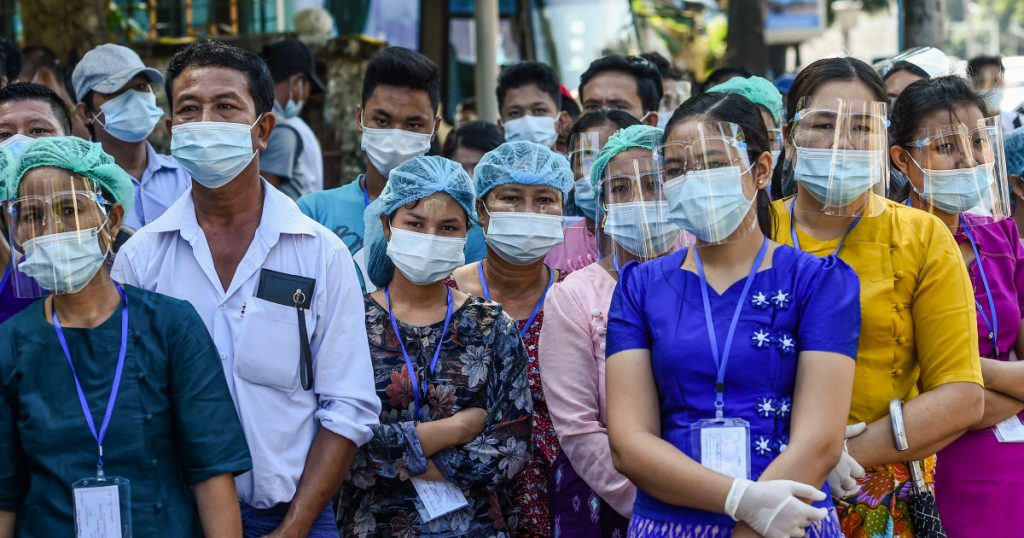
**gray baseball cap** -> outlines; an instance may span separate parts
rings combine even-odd
[[[146,67],[137,53],[128,47],[114,44],[104,44],[94,48],[85,54],[72,73],[72,82],[78,102],[82,100],[89,92],[112,93],[119,91],[126,83],[139,74],[145,74],[151,82],[160,85],[164,83],[164,76],[155,69]]]

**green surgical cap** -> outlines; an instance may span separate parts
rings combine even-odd
[[[618,154],[629,149],[638,148],[654,151],[656,146],[661,143],[664,133],[662,129],[646,125],[634,125],[621,129],[610,136],[608,140],[597,155],[591,169],[591,180],[595,193],[600,194],[599,189],[600,181],[609,162]]]
[[[93,143],[77,137],[70,136],[37,138],[28,146],[22,155],[10,187],[11,198],[16,197],[21,180],[28,171],[40,167],[54,167],[64,169],[94,181],[103,189],[110,193],[116,202],[122,205],[127,213],[131,211],[135,202],[135,188],[131,178],[98,143]]]
[[[773,83],[761,77],[752,76],[747,78],[735,77],[708,90],[710,92],[731,93],[743,96],[755,104],[768,110],[777,125],[781,122],[783,111],[783,103],[781,94]]]
[[[13,197],[15,191],[8,191],[9,187],[13,184],[13,175],[17,166],[17,161],[6,148],[0,147],[0,201],[7,200]]]

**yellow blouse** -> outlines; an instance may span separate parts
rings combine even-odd
[[[850,416],[850,422],[871,422],[887,415],[889,401],[896,396],[906,400],[944,384],[955,382],[983,383],[978,347],[974,293],[962,256],[948,228],[936,216],[886,200],[882,213],[874,217],[864,217],[848,235],[839,254],[857,273],[861,280],[861,306],[862,320]],[[800,231],[798,212],[797,234],[800,248],[819,257],[832,254],[840,240],[820,241]],[[785,199],[773,203],[778,225],[774,240],[781,244],[792,245],[790,219]]]

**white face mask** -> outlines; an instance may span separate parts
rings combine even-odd
[[[305,102],[301,100],[296,100],[292,98],[292,94],[291,85],[289,85],[289,98],[283,109],[284,118],[289,119],[298,116],[301,112]],[[304,84],[304,80],[300,80],[299,83]],[[300,89],[300,95],[302,93]]]
[[[489,214],[490,219],[486,234],[486,241],[502,258],[511,263],[519,265],[525,265],[538,261],[564,240],[562,226],[564,218],[560,215],[547,215],[529,212],[494,212]]]
[[[18,266],[19,270],[36,281],[42,288],[57,293],[73,294],[82,290],[94,277],[104,262],[106,257],[98,242],[99,228],[93,228],[50,234],[24,241],[25,259]]]
[[[547,116],[532,116],[528,115],[504,122],[505,142],[522,141],[530,141],[549,148],[553,146],[557,140],[558,135],[555,125],[555,118]]]
[[[457,268],[465,265],[464,249],[466,241],[466,237],[445,237],[429,234],[425,234],[391,227],[391,235],[386,252],[399,271],[411,282],[418,285],[429,285],[442,280],[449,275]]]
[[[379,129],[369,128],[364,125],[362,134],[361,147],[366,153],[368,158],[378,172],[386,178],[392,170],[410,159],[424,155],[429,151],[433,133],[417,133],[400,129]]]
[[[607,207],[607,217],[602,228],[605,233],[624,249],[634,255],[642,257],[649,257],[665,253],[680,238],[680,229],[668,221],[669,207],[668,201],[646,201],[610,204]]]
[[[209,189],[218,189],[230,182],[248,166],[256,154],[251,137],[251,129],[262,119],[261,114],[252,125],[229,122],[206,121],[183,123],[173,127],[171,139],[171,154],[189,173],[195,181]]]

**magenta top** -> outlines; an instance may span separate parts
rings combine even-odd
[[[978,266],[979,260],[983,267],[994,300],[998,322],[998,332],[996,340],[1000,358],[1008,358],[1016,343],[1024,312],[1024,248],[1018,234],[1018,229],[1012,218],[997,222],[972,225],[971,231],[976,242],[980,258],[969,265],[968,269],[978,307],[977,319],[979,335],[980,356],[994,357],[992,344],[988,337],[990,330],[985,318],[991,323],[991,312],[984,284]],[[961,244],[969,240],[962,226],[955,234],[956,243]],[[962,215],[966,221],[970,222],[970,216]]]

